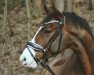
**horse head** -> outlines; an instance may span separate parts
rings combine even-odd
[[[52,46],[54,50],[53,49],[52,53],[56,53],[57,51],[56,52],[55,47],[58,47],[58,42],[54,40],[57,40],[55,39],[59,40],[60,39],[56,37],[60,36],[60,33],[62,29],[63,23],[63,19],[64,19],[62,14],[56,9],[54,5],[53,4],[52,10],[48,9],[50,8],[48,7],[45,5],[44,4],[44,8],[47,15],[40,25],[40,27],[34,36],[32,40],[27,43],[26,47],[23,52],[21,56],[20,55],[20,60],[23,64],[24,66],[29,67],[36,68],[38,66],[37,63],[36,59],[35,58],[39,59],[37,60],[41,60],[45,57],[47,56],[44,56],[48,54],[45,52],[48,52],[51,47],[51,45],[53,42],[54,41],[56,42],[53,44],[56,44]]]

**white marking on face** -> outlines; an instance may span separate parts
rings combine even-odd
[[[41,26],[36,33],[33,38],[30,42],[35,43],[36,43],[35,40],[35,38],[36,36],[43,27],[44,26]]]
[[[38,66],[36,62],[31,55],[28,49],[26,48],[25,48],[21,56],[20,55],[20,59],[19,59],[22,64],[26,67],[36,68]],[[32,40],[29,42],[31,42],[36,44],[35,42],[35,38],[36,36],[42,28],[43,27],[42,25],[36,33]],[[28,47],[33,55],[34,57],[36,54],[37,53],[33,50],[35,49],[29,46]],[[41,47],[40,44],[39,46]],[[39,44],[37,44],[37,45],[38,45]]]
[[[21,56],[20,55],[20,60],[19,58],[20,62],[24,65],[23,66],[27,67],[36,68],[38,65],[37,64],[31,55],[27,48],[25,48]],[[36,54],[36,53],[32,48],[28,46],[28,47],[32,53],[34,57]]]

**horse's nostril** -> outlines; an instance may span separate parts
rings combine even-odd
[[[26,61],[26,58],[24,57],[23,61]]]
[[[26,63],[25,63],[24,66],[28,64]]]

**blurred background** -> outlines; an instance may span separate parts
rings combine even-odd
[[[94,0],[0,0],[0,75],[38,75],[39,70],[34,71],[34,70],[27,68],[25,68],[20,64],[19,59],[20,55],[24,48],[28,40],[29,41],[31,39],[38,28],[40,23],[42,20],[46,15],[43,8],[43,3],[51,4],[51,1],[54,1],[54,3],[57,8],[61,13],[63,11],[68,12],[74,12],[78,15],[82,17],[87,20],[91,27],[93,33],[94,29]]]

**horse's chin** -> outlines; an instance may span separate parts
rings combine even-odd
[[[23,65],[23,66],[27,68],[36,69],[38,66],[34,60],[31,64],[28,64],[24,65],[26,63],[22,63]]]
[[[36,54],[36,52],[30,47],[27,48],[26,47],[19,59],[23,66],[25,67],[34,69],[38,67],[36,66],[38,66],[36,62],[31,55],[28,49],[29,48],[33,56],[37,55]]]
[[[36,69],[38,66],[34,60],[32,63],[33,64],[31,64],[27,67],[34,69]]]
[[[29,65],[24,65],[22,66],[26,68],[37,69],[38,67],[38,65],[37,65],[33,63]]]

